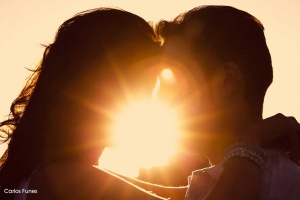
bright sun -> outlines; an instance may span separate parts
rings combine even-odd
[[[136,102],[128,106],[128,108],[122,112],[118,118],[117,123],[115,129],[115,139],[117,146],[124,147],[134,147],[140,149],[150,150],[154,147],[153,145],[154,143],[156,148],[165,148],[165,151],[171,148],[174,144],[174,138],[177,132],[175,120],[175,115],[167,106],[160,102],[153,100],[143,100],[145,101]]]
[[[178,120],[176,113],[166,104],[156,99],[156,96],[159,90],[160,84],[160,79],[157,77],[156,85],[153,90],[152,99],[136,101],[129,104],[116,118],[116,123],[113,129],[113,138],[117,148],[106,148],[99,161],[99,166],[128,176],[137,176],[140,167],[149,168],[166,164],[171,155],[174,153],[176,146],[176,140],[179,135]],[[161,74],[164,78],[171,78],[173,74],[171,70],[167,69],[167,71],[163,70]]]

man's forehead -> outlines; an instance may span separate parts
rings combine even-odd
[[[174,36],[165,40],[163,45],[161,51],[160,55],[163,57],[166,57],[170,59],[177,59],[175,60],[181,59],[184,57],[191,57],[192,51],[191,53],[192,43],[189,38],[181,36]]]
[[[196,45],[202,45],[198,43],[203,37],[202,33],[203,33],[204,26],[202,22],[197,19],[193,20],[190,20],[184,24],[184,28],[182,28],[181,32],[174,35],[168,37],[165,41],[163,47],[162,45],[163,51],[167,51],[166,56],[171,55],[179,54],[186,53],[182,55],[189,56],[193,56],[192,47],[193,44],[195,39],[198,41]]]
[[[173,65],[175,64],[174,68],[175,67],[180,68],[180,70],[188,71],[190,73],[196,78],[199,74],[199,73],[203,73],[203,66],[200,65],[203,65],[199,62],[201,59],[201,54],[198,53],[200,52],[195,52],[194,49],[192,40],[186,36],[186,38],[183,34],[183,36],[175,36],[165,40],[160,53],[160,57],[173,61]]]

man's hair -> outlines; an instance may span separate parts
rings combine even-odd
[[[266,42],[264,34],[264,28],[261,22],[253,16],[248,13],[229,6],[200,6],[180,15],[170,22],[166,21],[161,21],[156,27],[156,31],[161,38],[167,40],[173,36],[186,37],[192,40],[192,49],[195,54],[196,60],[201,51],[209,50],[215,54],[222,62],[233,62],[238,64],[246,80],[245,99],[253,108],[255,114],[261,114],[264,97],[267,89],[272,82],[273,74],[271,58]]]

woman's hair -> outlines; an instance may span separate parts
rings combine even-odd
[[[93,90],[91,82],[99,82],[113,66],[124,67],[145,58],[156,54],[159,45],[155,41],[155,35],[150,25],[144,20],[138,16],[122,10],[106,8],[100,8],[81,12],[65,22],[60,26],[53,43],[47,46],[40,64],[33,72],[20,94],[13,102],[10,109],[11,112],[8,119],[0,123],[3,142],[9,142],[8,148],[1,159],[0,170],[0,188],[15,188],[22,178],[28,176],[38,164],[50,159],[57,159],[77,153],[81,150],[72,150],[72,146],[78,145],[81,140],[76,138],[85,138],[89,131],[80,132],[80,136],[73,135],[67,131],[68,127],[89,120],[91,111],[73,99],[69,94],[74,94],[80,97],[85,97],[87,91]],[[80,118],[73,115],[81,114]],[[85,108],[86,112],[82,112]]]

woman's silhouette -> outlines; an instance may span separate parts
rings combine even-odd
[[[52,44],[46,46],[43,58],[16,100],[11,104],[11,114],[8,120],[3,121],[0,125],[7,135],[6,139],[9,143],[7,150],[1,159],[0,178],[1,193],[6,189],[6,193],[14,193],[13,189],[25,189],[30,189],[35,194],[27,194],[27,199],[149,199],[156,198],[110,174],[92,167],[97,161],[103,150],[110,142],[109,126],[112,121],[110,114],[126,96],[124,83],[130,84],[137,79],[145,79],[134,66],[140,61],[157,54],[159,44],[155,41],[155,35],[150,25],[140,17],[122,10],[103,8],[79,13],[61,25]],[[25,197],[22,190],[22,194],[6,195],[4,199]],[[124,82],[124,74],[129,78]]]

